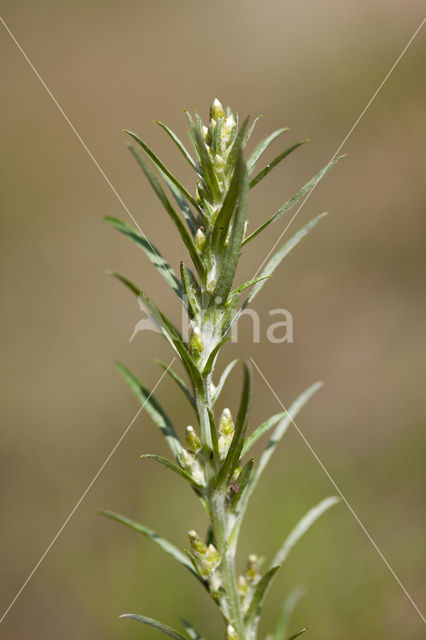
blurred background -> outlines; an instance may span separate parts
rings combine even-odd
[[[294,344],[252,343],[249,319],[242,320],[238,344],[227,345],[219,370],[230,358],[252,355],[285,406],[313,381],[323,379],[326,385],[297,419],[299,426],[419,607],[425,604],[425,364],[425,108],[424,66],[426,34],[423,28],[342,150],[349,154],[316,189],[292,226],[293,232],[321,210],[331,214],[288,258],[255,301],[264,328],[270,308],[287,307],[294,317]],[[0,605],[7,606],[137,411],[137,403],[114,369],[114,360],[121,359],[152,388],[161,374],[152,358],[169,359],[169,350],[158,335],[140,333],[129,345],[129,338],[141,314],[134,297],[104,274],[111,267],[135,280],[168,313],[179,318],[179,308],[162,279],[139,250],[101,221],[103,214],[125,219],[127,215],[4,28],[0,30],[2,99],[1,210],[2,379]],[[263,114],[255,139],[288,125],[292,130],[271,148],[266,160],[299,138],[311,138],[254,190],[249,213],[253,229],[323,166],[334,152],[420,22],[424,13],[421,1],[371,0],[367,3],[218,0],[213,3],[189,1],[2,1],[2,16],[143,229],[175,267],[184,252],[150,188],[125,147],[124,126],[138,132],[193,189],[189,168],[154,120],[165,121],[185,140],[184,108],[197,109],[204,118],[215,96],[244,116]],[[148,540],[95,514],[98,508],[109,508],[145,523],[183,548],[188,528],[204,529],[204,518],[194,496],[165,470],[139,458],[142,452],[166,453],[160,433],[145,415],[141,414],[1,626],[0,638],[127,640],[159,637],[156,632],[117,617],[125,611],[147,614],[179,629],[179,616],[190,619],[208,639],[223,636],[222,624],[214,607],[189,574]],[[340,504],[322,518],[295,549],[269,593],[261,637],[271,628],[285,596],[294,585],[305,585],[307,593],[298,608],[292,628],[312,625],[311,639],[425,638],[421,619],[347,508]],[[312,505],[335,491],[297,432],[290,430],[255,496],[242,536],[241,565],[249,551],[271,556],[299,517]],[[239,278],[251,277],[286,224],[284,220],[253,242],[249,259],[243,257]],[[189,419],[185,400],[166,379],[156,393],[182,430]],[[258,375],[251,426],[280,411],[278,402]],[[242,372],[235,370],[218,409],[236,406]]]

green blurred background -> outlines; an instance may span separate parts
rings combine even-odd
[[[344,147],[349,155],[317,188],[293,225],[294,230],[325,208],[332,213],[292,254],[255,301],[264,323],[271,307],[287,307],[294,316],[294,344],[251,343],[247,318],[237,343],[226,348],[227,358],[252,355],[285,405],[312,381],[322,378],[326,386],[297,420],[299,426],[420,608],[426,600],[424,536],[425,366],[425,109],[424,66],[426,35],[422,30]],[[122,359],[152,387],[161,373],[151,358],[170,358],[167,347],[156,334],[139,334],[130,345],[128,339],[141,314],[134,299],[103,272],[112,267],[136,280],[171,315],[180,312],[166,285],[141,253],[100,220],[104,213],[126,219],[126,214],[7,33],[0,30],[2,112],[2,381],[0,603],[4,610],[137,411],[137,404],[113,368],[114,359]],[[250,219],[262,221],[328,161],[422,19],[421,1],[306,2],[238,0],[194,1],[14,2],[2,0],[2,15],[149,238],[177,265],[183,252],[164,214],[124,145],[123,126],[139,132],[189,185],[191,177],[184,162],[153,119],[165,121],[184,139],[186,126],[183,108],[198,109],[204,118],[215,95],[242,115],[262,113],[257,137],[283,125],[292,127],[287,139],[273,147],[269,158],[290,140],[311,139],[253,191]],[[210,639],[223,635],[217,612],[193,578],[144,538],[94,514],[97,508],[109,508],[140,520],[184,547],[188,528],[203,529],[204,519],[195,498],[163,469],[139,459],[141,452],[166,453],[160,435],[147,417],[140,416],[1,626],[0,638],[128,640],[159,637],[136,623],[117,620],[120,612],[140,612],[179,627],[178,616],[188,617]],[[310,623],[312,639],[424,639],[424,624],[347,508],[341,504],[325,516],[295,549],[270,592],[261,637],[270,628],[286,594],[293,585],[304,584],[307,592],[296,613],[294,628]],[[334,489],[297,433],[290,430],[257,492],[243,532],[241,563],[248,552],[272,554],[296,520],[312,505]],[[251,276],[278,235],[276,226],[253,243],[250,258],[243,258],[240,277]],[[281,409],[263,381],[257,376],[252,426]],[[185,401],[166,380],[157,393],[181,429],[189,419]],[[221,403],[235,408],[240,372],[234,374]]]

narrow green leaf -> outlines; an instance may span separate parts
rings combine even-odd
[[[175,144],[183,156],[194,170],[197,170],[196,164],[191,156],[181,141],[178,137],[168,126],[163,123],[159,121],[154,122],[159,125],[169,136]]]
[[[180,266],[180,270],[182,281],[182,292],[187,304],[188,314],[191,319],[197,316],[201,310],[199,297],[200,293],[199,287],[194,277],[185,266],[181,260]]]
[[[180,298],[182,295],[182,291],[181,284],[172,268],[155,247],[133,227],[115,218],[107,216],[103,219],[119,231],[136,243],[145,253],[154,266],[159,270],[161,274],[178,295]]]
[[[136,614],[123,614],[119,618],[133,619],[144,624],[152,627],[160,631],[174,640],[186,640],[185,636],[166,625],[152,618]]]
[[[243,446],[245,434],[247,427],[248,416],[250,407],[253,387],[252,372],[250,365],[245,362],[244,369],[244,379],[240,406],[236,421],[234,435],[228,453],[218,474],[217,479],[217,486],[221,486],[225,482],[229,482],[238,464]]]
[[[126,367],[122,363],[117,363],[117,368],[143,407],[160,429],[165,437],[173,454],[177,458],[183,448],[178,436],[171,421],[161,406],[146,386]]]
[[[166,167],[148,145],[138,136],[134,132],[127,130],[123,130],[137,142],[163,175],[167,177],[193,206],[198,211],[200,208],[194,197],[189,192]]]
[[[183,380],[171,369],[169,365],[157,359],[153,360],[172,378],[183,392],[189,401],[194,408],[196,406],[194,397],[188,388]]]
[[[243,494],[250,480],[251,475],[253,471],[254,465],[254,458],[250,458],[244,466],[239,475],[235,483],[238,488],[238,492],[233,494],[231,501],[231,505],[234,510]]]
[[[219,397],[225,383],[228,377],[235,365],[239,360],[235,359],[228,364],[224,370],[220,378],[218,383],[212,396],[212,404],[213,406]]]
[[[248,453],[251,448],[258,440],[281,420],[287,416],[287,412],[286,411],[276,414],[264,422],[252,433],[248,436],[244,444],[242,453],[242,457]]]
[[[261,277],[271,276],[281,262],[291,251],[318,223],[322,219],[328,214],[325,212],[318,215],[299,230],[277,250],[273,256],[269,260],[261,273]],[[247,299],[243,305],[243,309],[247,307],[258,293],[265,283],[265,281],[255,284]]]
[[[98,512],[101,515],[116,521],[143,535],[152,541],[173,557],[184,566],[192,573],[199,577],[197,573],[193,569],[192,565],[187,556],[176,547],[153,530],[122,515],[106,510],[102,510]]]
[[[243,245],[246,244],[271,224],[275,222],[296,205],[301,199],[307,195],[326,174],[329,170],[337,164],[337,162],[345,156],[343,155],[334,160],[321,169],[322,170],[310,180],[293,196],[278,209],[275,214],[261,225],[243,241]]]
[[[271,143],[274,140],[279,136],[288,131],[290,128],[286,127],[277,130],[271,134],[257,145],[247,162],[247,166],[249,174],[251,173],[255,165],[261,156]]]
[[[305,593],[305,589],[301,587],[296,587],[290,592],[285,601],[274,632],[272,636],[272,640],[286,640],[288,627],[295,608],[299,600]]]
[[[190,622],[183,618],[181,618],[181,620],[183,624],[190,639],[191,640],[204,640],[202,636],[198,633]]]
[[[246,169],[241,155],[237,161],[233,175],[225,198],[222,206],[217,216],[211,240],[213,250],[217,251],[224,246],[226,237],[228,233],[229,227],[238,199],[240,195]]]
[[[204,266],[199,255],[192,238],[189,232],[183,223],[175,210],[170,203],[162,187],[157,178],[141,154],[132,145],[129,148],[142,168],[150,183],[169,216],[174,223],[182,239],[190,254],[196,268],[201,277],[203,278],[205,274]]]
[[[251,116],[247,116],[243,122],[236,136],[228,155],[225,168],[225,172],[228,176],[233,169],[236,164],[238,158],[242,153],[242,145],[245,134],[250,117]]]
[[[245,147],[250,139],[257,123],[264,116],[260,115],[255,118],[254,119],[248,130],[246,135],[245,136],[242,144],[242,148],[246,148]]]
[[[220,349],[226,341],[231,339],[228,337],[223,337],[220,341],[213,349],[210,354],[203,370],[203,376],[206,377],[210,374],[213,369],[214,364],[218,353]]]
[[[272,276],[264,276],[262,277],[258,277],[246,282],[230,293],[230,298],[238,300],[240,294],[248,288]]]
[[[286,539],[273,560],[272,565],[281,564],[286,560],[291,550],[300,539],[320,517],[324,513],[334,505],[339,502],[339,498],[332,496],[323,500],[309,511],[299,522]]]
[[[302,409],[316,392],[323,386],[321,382],[316,382],[299,395],[297,399],[292,403],[285,416],[279,423],[272,435],[265,450],[260,459],[256,476],[256,480],[260,476],[264,469],[267,465],[278,444],[295,418]]]
[[[242,176],[239,185],[238,203],[235,210],[232,220],[232,229],[225,257],[222,264],[218,278],[212,297],[212,304],[215,304],[216,299],[220,297],[223,302],[227,299],[231,289],[240,255],[241,245],[246,217],[248,200],[248,173],[244,164],[242,171]],[[238,162],[243,163],[241,155]],[[261,274],[263,276],[268,274]],[[262,283],[258,283],[258,286]]]
[[[216,154],[221,153],[221,135],[223,123],[222,119],[218,119],[214,128],[212,137],[211,148],[213,156],[214,158]]]
[[[154,460],[172,471],[184,479],[188,482],[195,488],[202,491],[204,487],[198,483],[186,472],[183,469],[167,459],[157,455],[153,454],[142,454],[141,457],[142,459],[146,458]]]
[[[208,414],[209,415],[210,429],[213,452],[215,459],[217,465],[220,460],[218,442],[217,428],[212,410],[209,408],[207,408]]]
[[[268,587],[269,587],[274,576],[280,567],[278,566],[274,566],[264,575],[256,586],[255,590],[250,603],[249,608],[244,618],[244,623],[248,625],[252,624],[255,620],[259,618]]]
[[[212,163],[205,145],[204,139],[198,127],[194,126],[193,125],[192,132],[196,146],[200,159],[202,177],[209,192],[209,199],[212,201],[218,201],[220,198],[220,190]]]
[[[269,172],[291,153],[295,150],[300,146],[309,140],[305,139],[294,144],[289,147],[280,154],[269,163],[267,164],[265,168],[258,173],[250,182],[250,189],[254,188]]]
[[[305,627],[294,634],[287,639],[288,640],[294,640],[301,635],[310,629],[310,627]]]
[[[170,190],[182,213],[184,217],[188,227],[194,237],[201,223],[201,216],[197,219],[192,212],[187,202],[176,187],[174,185],[166,176],[163,176],[165,182]]]

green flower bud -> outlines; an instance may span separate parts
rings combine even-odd
[[[207,552],[207,548],[195,530],[191,530],[188,532],[189,542],[190,540],[191,549],[198,558],[199,555],[204,556]]]
[[[246,579],[244,576],[240,576],[239,575],[237,584],[240,594],[244,595],[247,593],[248,589],[248,584]]]
[[[203,350],[204,346],[203,341],[202,334],[199,328],[195,327],[192,332],[192,335],[189,343],[189,347],[191,352],[195,350],[197,350],[200,354]]]
[[[229,435],[234,434],[234,425],[232,420],[232,416],[229,408],[225,408],[222,413],[219,423],[219,432],[225,435]]]
[[[202,251],[205,245],[205,234],[201,227],[199,227],[195,235],[194,241],[195,245],[198,250],[198,251]]]
[[[237,633],[235,629],[232,625],[228,625],[226,631],[226,640],[239,640],[238,634]]]
[[[188,425],[186,429],[186,446],[189,453],[193,454],[197,454],[201,448],[201,443],[199,438],[192,426]]]
[[[211,104],[210,113],[210,118],[217,120],[220,118],[223,119],[225,118],[225,113],[222,105],[220,101],[216,98],[215,98],[212,105]]]
[[[217,154],[216,154],[214,158],[214,165],[216,170],[223,171],[226,165],[226,162],[223,157]]]

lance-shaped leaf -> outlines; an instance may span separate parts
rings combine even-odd
[[[289,130],[286,126],[285,128],[281,128],[275,131],[257,145],[247,162],[247,166],[249,174],[251,173],[255,165],[261,156],[275,138],[276,138]]]
[[[170,365],[168,365],[162,361],[155,359],[154,361],[172,378],[183,392],[189,401],[192,406],[196,406],[194,397],[180,376],[173,371],[170,367]]]
[[[236,305],[242,292],[243,292],[247,289],[268,278],[272,276],[264,276],[262,277],[258,277],[246,282],[230,293],[229,300],[230,305],[234,304]]]
[[[210,126],[211,138],[211,149],[213,157],[217,154],[221,154],[221,136],[223,125],[223,119],[218,119],[212,131]]]
[[[265,450],[260,459],[258,469],[256,475],[256,480],[260,476],[264,469],[267,465],[277,446],[297,415],[315,393],[323,386],[321,382],[316,382],[309,387],[292,403],[285,416],[279,423],[272,435]]]
[[[228,364],[224,370],[221,376],[212,396],[212,406],[216,402],[219,397],[221,392],[228,377],[234,367],[238,361],[238,359],[235,359]]]
[[[337,164],[337,162],[345,156],[340,156],[325,166],[294,195],[279,208],[274,215],[261,225],[243,241],[243,245],[247,244],[250,240],[254,239],[257,235],[271,224],[277,221],[286,213],[290,210],[304,197],[311,191],[314,189],[317,184],[325,175],[329,170]]]
[[[303,628],[294,634],[287,638],[289,639],[286,640],[294,640],[301,635],[310,629],[310,627],[307,627]]]
[[[206,148],[204,139],[198,127],[193,125],[192,124],[191,131],[200,160],[201,172],[203,180],[209,193],[209,199],[212,201],[218,201],[220,198],[220,190],[213,165]]]
[[[179,191],[171,181],[165,176],[163,176],[164,179],[180,209],[193,236],[195,235],[201,223],[201,216],[197,219],[194,215],[187,202],[183,197]]]
[[[241,401],[236,421],[234,435],[229,450],[217,477],[217,486],[219,487],[225,482],[229,482],[239,462],[244,441],[245,434],[247,427],[248,416],[250,407],[253,387],[252,372],[250,365],[245,362],[244,369],[244,378]]]
[[[207,409],[209,417],[210,429],[211,438],[214,457],[217,465],[220,461],[217,429],[214,417],[212,410],[208,407]]]
[[[301,587],[296,587],[289,594],[285,601],[274,632],[271,637],[271,640],[286,640],[288,628],[295,608],[300,599],[305,593],[305,589]]]
[[[178,436],[170,419],[156,399],[154,397],[151,392],[130,370],[121,363],[117,363],[117,368],[143,407],[160,429],[165,437],[173,454],[177,458],[183,448]]]
[[[242,148],[246,148],[245,147],[250,139],[257,123],[264,116],[260,115],[255,118],[254,119],[247,132],[242,143]]]
[[[198,315],[201,309],[200,304],[200,289],[193,275],[185,266],[182,261],[180,264],[180,271],[182,279],[182,292],[186,301],[186,305],[188,310],[188,314],[191,319]]]
[[[145,294],[126,278],[114,272],[110,272],[131,290],[139,299],[151,319],[159,328],[169,343],[179,356],[195,386],[199,389],[203,383],[201,375],[188,350],[177,330],[167,318],[152,301]]]
[[[238,131],[228,155],[225,167],[225,172],[228,176],[230,174],[236,164],[238,158],[242,152],[242,146],[244,137],[250,117],[251,116],[247,116],[243,123]]]
[[[192,237],[168,199],[160,183],[143,156],[132,145],[129,148],[142,168],[150,183],[169,216],[175,225],[183,241],[189,252],[195,266],[198,272],[203,279],[204,275],[204,266],[193,241]]]
[[[239,491],[233,493],[231,500],[231,504],[232,508],[236,507],[244,492],[250,480],[251,475],[253,471],[254,465],[254,458],[250,458],[244,466],[235,482],[235,484]]]
[[[195,199],[167,168],[147,144],[138,136],[134,133],[128,130],[123,130],[137,142],[163,175],[167,177],[193,206],[194,206],[197,211],[201,209],[198,204]]]
[[[291,153],[295,150],[300,146],[309,141],[306,139],[297,142],[286,149],[275,158],[271,162],[267,164],[265,168],[258,173],[250,182],[250,189],[254,188],[269,172]]]
[[[273,416],[267,420],[257,427],[255,431],[249,435],[245,441],[242,453],[242,457],[245,455],[258,440],[281,420],[287,416],[287,412],[283,411]]]
[[[223,344],[231,338],[228,337],[223,337],[219,342],[213,349],[210,354],[203,370],[203,376],[206,377],[210,374],[212,370],[218,353]]]
[[[198,573],[194,571],[191,563],[187,556],[176,547],[153,530],[122,515],[106,510],[101,510],[99,514],[118,522],[143,535],[160,547],[166,552],[175,558],[180,563],[184,566],[194,575],[199,578]]]
[[[281,262],[291,251],[318,223],[322,219],[328,214],[325,212],[318,215],[298,231],[277,250],[267,263],[262,272],[261,277],[271,276]],[[258,293],[265,283],[265,281],[256,283],[247,299],[243,305],[243,309],[247,307]]]
[[[291,550],[299,540],[319,518],[324,513],[334,505],[339,502],[339,498],[332,496],[323,500],[309,511],[299,522],[286,539],[273,560],[272,565],[281,564],[286,560]]]
[[[218,278],[212,297],[212,304],[215,304],[216,299],[220,297],[223,302],[227,299],[231,289],[240,255],[243,234],[247,211],[248,197],[248,174],[245,165],[243,166],[241,179],[239,183],[239,189],[238,202],[232,220],[232,227],[225,257],[222,264]],[[239,163],[244,162],[240,156]],[[263,283],[258,283],[258,287]],[[261,274],[263,276],[268,274]]]
[[[212,246],[213,250],[217,251],[225,245],[225,241],[228,233],[229,227],[235,208],[236,204],[241,193],[242,182],[244,178],[245,167],[242,156],[240,155],[236,164],[234,172],[225,198],[222,206],[217,216],[212,235]]]
[[[204,487],[195,481],[186,471],[169,460],[160,456],[153,454],[142,454],[141,457],[143,459],[147,458],[155,461],[159,463],[172,471],[184,479],[188,482],[195,488],[198,490],[202,490]]]
[[[168,126],[163,123],[159,121],[154,122],[159,125],[169,136],[175,144],[183,156],[194,170],[197,170],[196,164],[184,145],[178,137]]]
[[[174,271],[172,268],[155,247],[135,229],[130,225],[112,217],[106,216],[104,220],[133,241],[143,250],[149,259],[160,272],[167,282],[172,287],[179,297],[182,297],[182,291],[181,284]]]
[[[124,614],[119,617],[125,619],[132,619],[154,628],[160,631],[166,635],[174,640],[186,640],[185,636],[168,626],[152,618],[136,614]]]
[[[181,618],[181,620],[183,624],[190,639],[191,640],[204,640],[202,636],[196,630],[190,622],[183,618]]]
[[[274,566],[263,576],[256,586],[248,609],[243,621],[247,626],[252,624],[259,618],[268,587],[269,587],[274,576],[280,567],[278,566]]]

